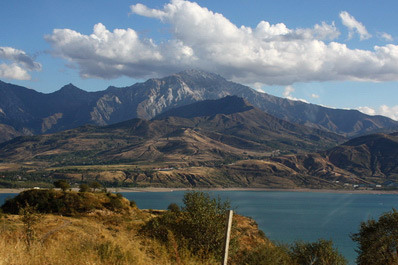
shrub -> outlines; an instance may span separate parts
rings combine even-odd
[[[171,203],[168,207],[167,209],[172,212],[177,213],[179,213],[181,211],[179,206],[175,203]]]
[[[294,264],[289,254],[288,248],[285,246],[273,246],[262,245],[250,250],[246,250],[241,256],[239,260],[236,264],[249,265],[265,265],[263,264],[272,265],[292,265]]]
[[[360,265],[371,265],[397,264],[398,262],[397,248],[398,244],[398,213],[394,208],[392,212],[383,213],[377,221],[373,219],[361,223],[359,232],[352,235],[352,239],[357,242],[359,246],[357,252],[358,252],[357,263]]]
[[[92,193],[62,192],[54,190],[42,190],[30,190],[24,191],[15,197],[6,201],[2,207],[1,207],[4,212],[14,214],[18,213],[19,209],[24,207],[28,204],[33,206],[41,213],[56,213],[69,216],[89,212],[95,209],[104,209],[106,208],[115,211],[121,211],[128,208],[128,204],[123,204],[123,198],[113,194],[108,195],[108,196],[102,193]]]
[[[28,251],[36,238],[36,231],[35,227],[38,222],[40,221],[41,217],[37,212],[35,207],[32,206],[27,203],[25,207],[24,207],[19,210],[19,214],[21,215],[21,219],[24,225],[24,233],[25,241]]]
[[[189,241],[191,247],[194,253],[212,254],[216,257],[222,258],[223,247],[224,243],[226,218],[230,205],[229,201],[222,202],[220,198],[210,198],[209,194],[201,192],[187,192],[183,199],[184,206],[182,208],[185,217],[182,221],[181,232],[185,238]]]
[[[109,203],[106,204],[107,208],[114,211],[122,210],[123,209],[123,205],[122,200],[120,197],[114,196],[110,196],[109,199]]]
[[[94,192],[97,190],[95,189],[100,189],[102,186],[99,182],[95,181],[92,182],[91,183],[90,181],[89,186],[93,191]]]
[[[136,202],[134,200],[130,200],[129,205],[130,203],[130,207],[135,208],[137,208]]]
[[[226,218],[227,212],[230,207],[229,201],[222,202],[220,198],[211,198],[208,193],[198,192],[189,192],[184,195],[183,201],[184,205],[180,212],[178,206],[170,206],[168,211],[160,217],[152,219],[143,227],[143,231],[149,235],[158,239],[167,244],[170,233],[174,236],[181,246],[187,247],[192,253],[207,259],[212,257],[221,261],[224,243]],[[234,245],[234,240],[232,240],[230,245]]]
[[[54,184],[54,187],[59,188],[64,192],[69,189],[70,189],[70,185],[67,181],[63,180],[60,180],[56,181],[52,184]]]
[[[318,241],[311,243],[300,242],[302,241],[297,242],[292,246],[290,251],[290,255],[294,262],[298,264],[326,265],[346,265],[347,263],[346,259],[333,247],[333,242],[329,240],[319,239]]]
[[[84,184],[80,184],[79,188],[79,192],[90,192],[91,190],[92,189],[88,186],[90,185]]]

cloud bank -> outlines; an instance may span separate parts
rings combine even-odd
[[[0,47],[0,78],[3,78],[19,80],[27,80],[32,79],[28,72],[33,71],[41,71],[41,64],[34,61],[34,59],[26,54],[24,51],[20,50],[10,47]]]
[[[172,38],[167,41],[157,43],[153,40],[140,37],[136,31],[130,28],[109,30],[101,23],[96,24],[92,34],[86,35],[70,29],[56,29],[44,38],[52,45],[54,55],[61,57],[78,67],[81,76],[87,78],[103,78],[107,79],[125,76],[140,78],[167,75],[184,69],[193,68],[215,72],[229,79],[246,84],[259,83],[270,85],[289,85],[300,82],[341,80],[370,81],[398,81],[398,46],[391,44],[384,46],[375,46],[373,50],[350,49],[343,43],[335,42],[340,34],[334,23],[330,24],[323,22],[310,28],[289,29],[284,23],[272,24],[266,21],[260,21],[256,27],[237,26],[222,15],[211,11],[193,2],[181,0],[173,0],[161,9],[152,9],[142,4],[137,4],[130,7],[132,14],[156,19],[168,25]],[[348,27],[351,35],[357,32],[363,41],[371,36],[363,25],[346,12],[341,12],[340,16],[344,25]]]
[[[366,114],[371,115],[380,115],[385,116],[398,121],[398,105],[393,106],[391,107],[386,105],[382,105],[377,109],[376,109],[368,107],[359,107],[358,110]]]

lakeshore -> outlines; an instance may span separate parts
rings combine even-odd
[[[154,187],[132,188],[125,188],[107,188],[108,191],[113,192],[127,193],[128,192],[162,192],[185,191],[197,190],[204,191],[266,191],[289,192],[303,192],[326,193],[330,193],[353,194],[398,194],[398,190],[376,190],[372,189],[362,190],[353,190],[317,189],[302,188],[298,189],[282,189],[260,188],[204,188],[176,188]],[[20,188],[22,189],[16,189],[0,188],[0,193],[19,193],[23,191],[29,189]],[[78,188],[74,188],[71,190],[78,190]]]

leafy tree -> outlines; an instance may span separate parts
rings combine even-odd
[[[212,198],[206,193],[193,191],[185,194],[183,200],[184,205],[180,210],[178,206],[173,204],[169,206],[169,211],[160,217],[151,219],[143,228],[143,232],[158,239],[166,244],[170,243],[170,236],[176,239],[181,247],[189,249],[193,254],[200,256],[205,259],[210,258],[221,260],[224,243],[225,233],[225,228],[227,212],[230,207],[229,201],[222,202],[220,198]],[[232,252],[236,241],[232,239],[230,248]]]
[[[188,241],[194,253],[199,253],[199,252],[212,254],[216,257],[222,258],[222,254],[225,235],[225,228],[227,212],[230,208],[230,204],[229,201],[222,202],[220,198],[211,198],[208,193],[198,192],[189,192],[184,195],[182,211],[185,213],[185,217],[182,221],[182,226],[183,230],[181,232]]]
[[[290,251],[290,255],[293,261],[301,265],[346,265],[347,261],[333,246],[333,242],[330,240],[319,239],[318,241],[311,243],[300,242],[295,242]]]
[[[95,189],[100,189],[102,186],[99,182],[95,181],[92,182],[91,183],[90,181],[89,186],[93,191],[94,192],[97,190]]]
[[[167,208],[168,210],[172,212],[179,213],[180,211],[180,207],[175,203],[171,203]]]
[[[59,188],[64,192],[69,189],[70,189],[70,185],[67,181],[63,180],[58,180],[53,183],[56,188]]]
[[[385,213],[377,220],[371,219],[366,222],[362,222],[360,226],[360,231],[357,233],[352,235],[352,239],[357,242],[358,246],[357,253],[358,251],[357,263],[360,265],[379,265],[398,264],[398,213],[394,208],[393,211]]]
[[[86,184],[80,184],[79,188],[79,192],[90,192],[91,190],[90,186]]]

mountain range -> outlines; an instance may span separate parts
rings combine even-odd
[[[396,162],[398,159],[398,133],[390,134],[374,134],[358,137],[350,140],[345,143],[325,151],[314,153],[282,156],[269,159],[280,166],[283,165],[293,174],[304,176],[320,177],[326,180],[360,184],[376,184],[398,185],[398,166]]]
[[[46,180],[42,176],[84,179],[100,179],[105,176],[110,181],[120,181],[141,185],[180,187],[257,187],[290,188],[304,187],[315,188],[345,188],[345,184],[354,185],[398,185],[398,167],[396,163],[398,156],[398,122],[382,116],[369,116],[354,110],[332,109],[297,101],[275,97],[226,80],[219,75],[193,70],[188,70],[165,78],[153,79],[124,88],[110,87],[104,91],[86,92],[70,84],[53,93],[45,94],[26,88],[0,82],[0,152],[1,172],[9,172],[3,177],[12,179],[19,174],[13,169],[20,168],[25,176]],[[125,169],[116,171],[100,166],[111,164]],[[92,165],[82,171],[81,165]],[[165,170],[154,168],[160,166],[169,168]]]
[[[69,166],[92,165],[113,164],[149,165],[149,169],[156,165],[168,165],[173,167],[166,171],[126,171],[110,174],[119,177],[124,181],[132,181],[137,185],[146,185],[206,187],[259,187],[292,188],[304,187],[315,188],[344,188],[343,184],[369,185],[389,183],[395,185],[398,174],[398,133],[386,134],[373,134],[354,138],[348,141],[340,135],[322,130],[288,122],[265,113],[245,100],[236,96],[227,96],[216,100],[205,100],[168,110],[150,120],[146,120],[137,118],[106,126],[88,125],[51,134],[18,137],[0,144],[0,161],[8,163],[17,163],[61,170]],[[101,176],[101,172],[82,173],[78,169],[75,173],[57,174],[67,178],[79,176],[79,180],[90,175]]]
[[[119,123],[106,126],[99,126],[89,125],[52,134],[18,137],[10,141],[0,144],[0,159],[10,162],[35,161],[50,161],[54,164],[90,164],[122,161],[135,162],[140,161],[148,163],[155,162],[172,162],[176,163],[187,162],[191,164],[197,162],[207,163],[211,162],[269,156],[271,152],[286,153],[292,153],[323,150],[344,141],[344,137],[333,133],[288,122],[274,117],[251,105],[245,100],[236,96],[228,96],[221,99],[197,102],[167,111],[151,120],[145,120],[137,118]]]
[[[104,126],[136,118],[149,120],[162,113],[173,108],[209,99],[218,99],[230,95],[235,95],[244,99],[255,107],[277,118],[290,122],[339,134],[346,137],[352,137],[382,131],[395,131],[398,127],[398,122],[382,116],[370,116],[355,110],[332,109],[312,104],[277,97],[264,93],[259,92],[247,86],[228,81],[219,75],[197,70],[189,70],[159,79],[150,79],[143,83],[137,83],[128,87],[109,87],[104,91],[88,92],[69,84],[55,92],[47,94],[41,93],[31,89],[6,83],[0,81],[0,142],[8,140],[21,135],[33,135],[58,132],[88,124]]]

